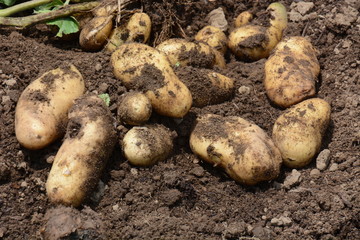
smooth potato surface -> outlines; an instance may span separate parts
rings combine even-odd
[[[96,51],[102,49],[102,48],[106,42],[111,33],[113,25],[112,20],[113,16],[100,16],[94,18],[87,23],[81,31],[80,33],[79,40],[80,45],[84,50],[89,51]]]
[[[134,91],[136,92],[129,92],[122,95],[118,103],[118,114],[120,121],[126,124],[133,125],[141,125],[148,121],[150,117],[152,112],[152,108],[150,100],[146,97],[143,93]]]
[[[201,41],[207,43],[207,44],[223,54],[225,54],[225,53],[227,49],[227,38],[224,32],[220,29],[216,27],[212,26],[209,25],[200,30],[196,35],[195,38],[196,41]]]

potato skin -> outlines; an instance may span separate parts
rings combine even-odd
[[[133,92],[129,92],[122,95],[118,103],[118,114],[120,121],[126,124],[133,125],[141,125],[148,121],[150,117],[152,112],[152,108],[150,100],[142,93],[134,91]]]
[[[153,125],[147,125],[140,127],[134,127],[126,133],[122,141],[122,147],[124,155],[128,161],[132,164],[136,166],[147,167],[153,165],[158,162],[165,160],[169,156],[173,149],[173,137],[171,131],[162,125],[158,124]]]
[[[248,11],[243,11],[245,12],[240,13],[236,18],[234,22],[234,26],[237,28],[238,28],[247,24],[250,23],[253,18],[253,14],[252,13]]]
[[[181,118],[188,112],[192,104],[192,97],[189,90],[178,78],[175,74],[165,54],[156,49],[144,44],[136,43],[129,43],[120,46],[111,56],[111,62],[114,72],[115,77],[120,80],[127,88],[143,92],[150,100],[154,111],[161,115],[172,117]]]
[[[330,111],[331,113],[330,105],[325,100],[318,98],[312,98],[299,103],[288,109],[281,115],[277,119],[273,127],[272,139],[280,151],[285,165],[292,168],[300,168],[309,164],[314,157],[319,151],[321,146],[322,138],[330,122]]]
[[[73,104],[74,99],[82,95],[85,90],[85,84],[81,74],[73,64],[65,67],[61,67],[47,72],[37,79],[28,85],[22,93],[17,103],[15,115],[15,131],[17,139],[21,145],[28,149],[35,150],[42,149],[64,135],[67,122],[67,113],[69,109]]]
[[[210,25],[203,28],[196,34],[195,39],[197,41],[201,41],[207,43],[207,44],[223,54],[225,54],[225,53],[227,49],[227,38],[224,32],[220,29],[216,27]]]
[[[307,39],[303,37],[287,37],[278,44],[273,53],[265,63],[265,74],[264,85],[269,99],[277,105],[281,107],[286,108],[314,95],[316,94],[315,85],[316,79],[320,72],[320,66],[316,56],[317,51]]]
[[[116,132],[114,128],[112,115],[102,99],[95,95],[86,95],[74,101],[76,102],[69,112],[69,122],[65,139],[56,155],[46,183],[46,188],[47,194],[51,202],[77,207],[88,197],[92,190],[96,187],[103,170],[116,142]]]
[[[113,16],[98,16],[89,21],[80,32],[79,41],[81,48],[87,51],[97,51],[101,49],[103,49],[102,48],[106,42],[112,30],[113,25],[112,20]]]
[[[267,181],[276,178],[279,174],[282,161],[281,156],[279,151],[272,141],[262,129],[256,125],[242,118],[233,116],[225,117],[212,114],[209,114],[198,117],[196,124],[190,136],[190,147],[194,153],[207,162],[224,169],[228,174],[232,178],[239,183],[247,185],[254,185],[262,181]]]

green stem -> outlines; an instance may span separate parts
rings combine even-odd
[[[53,0],[31,0],[33,1],[28,1],[20,4],[14,5],[14,6],[3,9],[0,10],[0,17],[5,17],[10,16],[16,13],[30,9],[34,8],[41,5],[51,2]]]
[[[17,27],[24,28],[30,25],[54,19],[71,15],[78,12],[87,11],[91,10],[100,4],[100,2],[86,2],[88,3],[84,3],[69,5],[67,5],[62,8],[61,9],[45,13],[42,13],[34,15],[23,17],[0,17],[0,25],[9,26],[13,26]]]

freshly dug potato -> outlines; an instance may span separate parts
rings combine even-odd
[[[52,70],[45,73],[39,78],[30,83],[21,94],[16,107],[15,118],[15,131],[17,139],[23,147],[33,150],[41,149],[63,136],[65,132],[67,121],[67,112],[72,105],[74,100],[83,94],[85,90],[85,84],[81,74],[74,65],[70,65]]]
[[[279,151],[272,141],[262,129],[256,125],[242,118],[234,116],[224,117],[212,114],[209,114],[198,117],[196,124],[190,136],[190,146],[193,152],[205,161],[222,168],[228,173],[231,178],[240,183],[247,185],[253,185],[262,181],[266,181],[274,179],[279,175],[282,159]]]
[[[47,194],[51,202],[77,207],[89,196],[92,190],[96,187],[103,170],[116,142],[116,133],[111,113],[102,99],[95,95],[86,95],[77,99],[69,112],[69,121],[66,134],[64,141],[56,155],[46,183],[46,188]]]
[[[240,26],[231,32],[229,36],[228,46],[235,55],[241,59],[255,61],[269,56],[271,51],[282,38],[283,32],[287,25],[287,15],[286,8],[280,3],[276,2],[269,5],[267,9],[268,15],[265,15],[266,17],[265,21],[261,22],[257,25],[253,23]]]
[[[236,28],[238,28],[247,24],[250,23],[253,18],[253,14],[252,13],[248,11],[245,11],[241,13],[236,17],[234,24]]]
[[[317,51],[307,39],[303,37],[288,37],[279,43],[265,64],[265,76],[264,83],[267,94],[270,100],[280,107],[286,108],[316,94],[315,84],[320,71],[320,66],[316,56]]]
[[[163,126],[164,125],[156,124],[154,125],[148,125],[140,127],[134,127],[126,133],[122,141],[123,152],[127,160],[132,164],[136,166],[140,166],[144,167],[153,165],[158,162],[165,160],[169,156],[173,149],[173,136],[170,130]]]
[[[223,75],[208,69],[204,69],[196,68],[188,66],[189,67],[180,68],[175,72],[179,78],[188,88],[191,92],[193,99],[193,107],[203,107],[207,105],[217,104],[221,103],[230,99],[234,94],[235,87],[234,80]]]
[[[104,1],[98,6],[92,10],[92,15],[96,17],[105,17],[109,16],[115,12],[118,8],[118,6],[116,3],[108,1],[106,2]]]
[[[118,27],[114,29],[107,44],[105,48],[108,52],[112,52],[119,46],[127,42],[133,42],[146,43],[150,37],[151,29],[151,20],[149,16],[145,13],[134,13],[130,18],[127,24]]]
[[[213,49],[207,44],[200,42],[191,42],[184,39],[175,38],[169,39],[159,44],[156,48],[167,55],[172,66],[188,66],[208,68],[212,68],[215,63],[215,54]]]
[[[192,97],[189,90],[178,78],[175,74],[165,54],[156,49],[144,44],[136,43],[129,43],[120,46],[111,56],[111,63],[114,71],[115,77],[122,81],[123,84],[129,89],[137,90],[143,92],[150,100],[154,111],[161,115],[178,118],[182,118],[189,110],[192,104]]]
[[[92,20],[88,22],[80,32],[79,41],[81,48],[87,51],[96,51],[102,49],[102,48],[106,42],[112,30],[113,24],[112,20],[113,16],[111,15],[109,16],[101,16],[93,18]]]
[[[212,26],[209,25],[200,30],[196,35],[195,38],[196,41],[201,41],[206,43],[223,54],[225,54],[225,53],[227,49],[227,38],[224,32],[220,29],[216,27]]]
[[[133,125],[141,125],[148,121],[150,117],[152,112],[152,108],[150,100],[146,96],[146,95],[140,92],[135,91],[129,92],[122,95],[118,103],[118,107],[117,111],[120,121],[126,124]]]
[[[328,126],[330,119],[330,111],[331,113],[330,105],[325,100],[318,98],[312,98],[297,104],[292,107],[279,116],[274,125],[272,136],[274,142],[280,151],[285,165],[292,168],[298,168],[303,167],[310,163],[314,156],[319,152],[321,145],[323,136]]]

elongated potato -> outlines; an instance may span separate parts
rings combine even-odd
[[[141,125],[148,121],[152,113],[152,108],[150,100],[146,96],[146,95],[140,92],[135,91],[129,92],[122,95],[119,100],[118,105],[118,111],[117,111],[120,121],[126,124],[133,125]]]
[[[169,156],[173,149],[173,136],[170,130],[163,126],[164,125],[156,124],[154,125],[147,125],[140,127],[134,127],[126,133],[122,141],[123,152],[127,160],[132,164],[136,166],[140,166],[144,167],[153,165],[158,162],[165,160]]]
[[[319,152],[321,145],[323,136],[328,126],[330,119],[330,113],[331,111],[330,106],[326,101],[319,98],[312,98],[297,104],[287,110],[281,115],[279,116],[274,125],[272,136],[274,142],[280,150],[285,165],[292,168],[299,168],[308,165],[314,157]]]
[[[212,68],[215,63],[215,54],[212,48],[207,44],[200,42],[191,42],[184,39],[176,38],[172,38],[174,39],[169,39],[159,44],[156,48],[167,55],[172,66],[190,66],[208,68]]]
[[[216,27],[210,25],[203,28],[196,34],[195,39],[197,41],[201,41],[207,43],[207,44],[223,54],[225,54],[225,53],[227,49],[227,38],[224,32],[220,29]]]
[[[64,141],[56,155],[46,183],[46,188],[47,194],[51,202],[77,207],[88,197],[91,192],[97,185],[103,170],[116,142],[116,134],[111,113],[102,99],[95,95],[86,95],[74,101],[76,102],[69,112],[69,122],[67,128],[67,132]]]
[[[102,16],[96,17],[89,21],[80,32],[79,41],[81,48],[87,51],[96,51],[102,49],[102,48],[106,42],[112,30],[113,23],[112,22],[113,16],[111,15],[109,16]]]
[[[201,69],[188,66],[189,67],[180,68],[175,72],[179,78],[188,88],[191,92],[193,99],[193,107],[203,107],[207,105],[218,104],[228,100],[234,95],[235,86],[234,84],[234,80],[223,75],[208,69]]]
[[[279,106],[286,108],[316,94],[315,84],[320,71],[320,66],[315,53],[317,52],[310,42],[305,37],[289,37],[286,38],[278,44],[273,53],[265,63],[265,74],[264,85],[269,99]]]
[[[142,92],[149,98],[153,108],[153,110],[162,115],[172,117],[181,118],[190,110],[192,103],[192,97],[189,90],[178,78],[175,74],[165,54],[156,49],[146,45],[138,43],[129,43],[120,46],[111,56],[111,62],[114,72],[116,78],[122,81],[123,84],[129,89],[137,90]]]
[[[83,94],[85,90],[85,84],[81,74],[73,64],[65,67],[61,67],[47,72],[27,86],[21,95],[18,101],[15,114],[15,131],[17,139],[21,145],[28,149],[35,150],[40,149],[45,147],[64,135],[67,122],[67,112],[72,105],[74,100]]]
[[[282,161],[281,156],[279,151],[272,141],[262,129],[256,125],[242,118],[233,116],[227,117],[212,114],[209,114],[198,117],[195,127],[190,136],[190,147],[194,153],[207,162],[224,169],[228,173],[231,178],[240,183],[247,185],[253,185],[263,181],[267,181],[276,178],[279,174]]]
[[[229,36],[228,46],[231,51],[239,58],[244,60],[248,60],[255,61],[264,58],[268,57],[273,49],[276,45],[282,38],[283,32],[287,25],[287,14],[285,6],[278,2],[269,5],[267,9],[268,15],[264,22],[259,22],[259,26],[254,23],[246,24],[239,27],[232,31]]]

